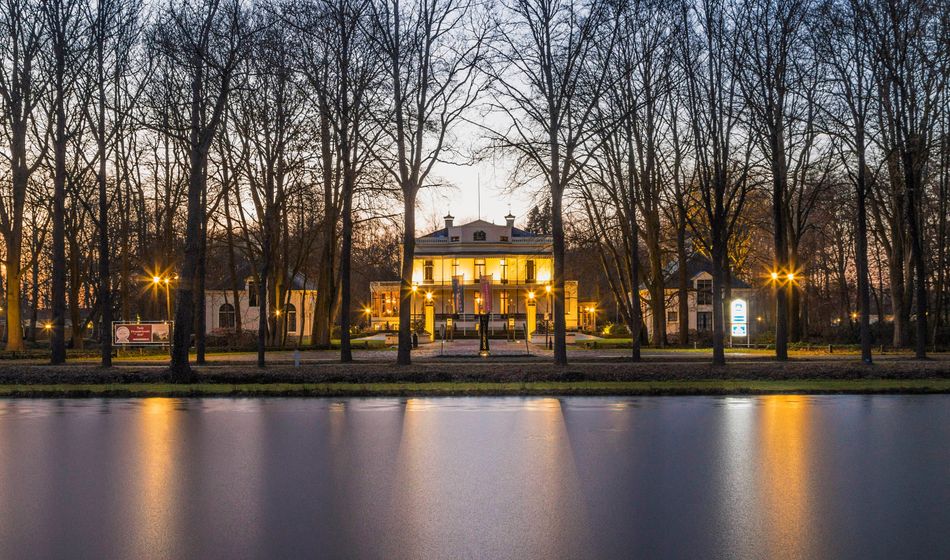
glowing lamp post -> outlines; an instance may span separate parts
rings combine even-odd
[[[549,283],[544,287],[547,294],[547,302],[546,325],[545,331],[546,341],[546,346],[549,350],[553,348],[553,337],[551,333],[551,326],[553,322],[553,312],[551,299],[552,287]]]

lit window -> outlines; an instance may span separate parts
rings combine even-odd
[[[678,312],[674,311],[667,311],[667,322],[670,323],[677,323],[678,321]]]
[[[535,282],[535,260],[528,260],[526,264],[526,282],[531,283]]]
[[[712,294],[712,280],[706,279],[696,280],[697,300],[697,305],[712,305],[713,301]]]
[[[433,260],[424,260],[424,282],[433,282],[434,273],[434,269]]]

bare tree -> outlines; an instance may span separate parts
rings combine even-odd
[[[401,189],[403,204],[403,252],[399,309],[400,317],[397,363],[404,366],[411,363],[411,320],[412,272],[415,235],[415,211],[418,192],[427,182],[433,167],[443,156],[450,131],[479,96],[485,83],[476,76],[476,70],[484,57],[487,28],[479,29],[475,3],[471,0],[427,0],[406,5],[400,0],[376,0],[371,4],[369,34],[380,54],[387,81],[383,98],[388,101],[380,116],[384,138],[376,147],[376,158]]]
[[[189,365],[189,345],[194,328],[197,276],[202,229],[206,213],[203,203],[206,187],[208,154],[231,92],[239,64],[248,53],[253,33],[243,4],[236,0],[215,0],[200,3],[184,0],[168,6],[164,11],[162,20],[152,31],[152,41],[156,51],[176,62],[189,98],[181,102],[188,111],[187,139],[188,151],[188,174],[187,223],[184,254],[177,291],[171,367],[170,371],[173,381],[190,382],[194,375]]]
[[[43,19],[37,0],[4,0],[0,15],[0,32],[6,39],[0,43],[0,95],[2,99],[2,122],[11,172],[9,194],[0,205],[0,227],[5,241],[7,342],[6,351],[22,351],[24,347],[21,325],[22,250],[25,206],[30,178],[42,163],[47,146],[46,137],[42,134],[33,142],[29,142],[31,134],[35,129],[38,109],[48,83],[38,73],[45,32]]]
[[[950,76],[950,56],[946,39],[949,26],[945,6],[930,2],[869,0],[861,3],[874,54],[875,75],[883,124],[888,132],[887,147],[891,154],[892,166],[900,170],[904,199],[903,211],[909,239],[914,299],[916,303],[916,323],[915,352],[917,358],[925,359],[928,334],[927,258],[925,251],[922,212],[927,169],[932,147],[932,132],[939,115],[940,103],[947,102],[943,94]],[[929,37],[943,38],[935,41]]]
[[[608,86],[609,68],[617,33],[614,15],[607,1],[597,0],[577,3],[558,0],[513,0],[504,4],[497,23],[498,33],[497,61],[488,69],[494,85],[495,109],[507,115],[511,125],[505,130],[493,132],[497,145],[520,153],[525,161],[539,170],[550,193],[552,206],[554,318],[554,362],[559,365],[567,365],[564,283],[564,263],[565,247],[563,202],[565,190],[578,176],[583,167],[580,151],[596,130],[595,110]],[[636,219],[632,212],[627,218]]]
[[[695,14],[684,4],[682,10],[681,58],[687,89],[686,112],[692,126],[696,207],[702,210],[691,221],[691,226],[712,259],[713,364],[724,365],[724,316],[723,295],[728,277],[728,248],[731,235],[741,214],[749,188],[749,165],[751,148],[740,149],[742,140],[738,126],[743,107],[737,84],[732,73],[732,67],[736,59],[735,31],[728,10],[734,5],[704,0],[695,9]]]
[[[787,210],[789,166],[787,138],[790,116],[791,90],[795,87],[797,78],[795,60],[803,45],[807,4],[805,0],[745,0],[737,7],[739,36],[735,67],[750,116],[750,126],[768,163],[772,184],[772,199],[774,250],[773,272],[777,272],[780,285],[776,292],[775,356],[780,360],[788,359],[788,302],[795,285],[795,270],[790,266]]]
[[[135,46],[140,38],[139,5],[136,1],[105,0],[96,3],[95,7],[87,17],[90,23],[91,47],[91,62],[87,78],[94,86],[89,102],[84,105],[85,116],[96,145],[95,155],[89,163],[94,170],[98,193],[98,216],[92,215],[98,230],[99,274],[98,306],[101,311],[101,366],[110,367],[112,363],[112,334],[113,300],[111,284],[110,212],[113,196],[109,191],[107,169],[111,149],[126,126],[126,122],[131,116],[119,101],[122,97],[122,82],[128,82],[133,66]],[[140,88],[132,94],[132,104],[138,99]],[[114,161],[114,169],[118,169],[118,162]],[[118,172],[112,176],[118,180]]]
[[[856,198],[855,260],[857,277],[858,305],[860,316],[860,339],[862,362],[872,364],[870,317],[870,283],[868,258],[867,205],[870,183],[867,155],[868,147],[868,129],[874,84],[868,45],[864,39],[865,31],[860,14],[856,13],[852,5],[828,1],[822,7],[820,24],[815,34],[817,42],[816,49],[830,73],[832,99],[836,101],[824,116],[830,121],[829,129],[834,130],[849,153],[843,154],[848,164],[848,171],[855,188]]]
[[[74,89],[79,72],[77,67],[83,65],[82,22],[79,3],[75,0],[46,0],[42,5],[50,47],[49,71],[51,75],[53,134],[53,187],[52,252],[52,303],[51,364],[65,363],[66,268],[65,213],[67,170],[67,144],[74,131],[67,131],[67,105]]]

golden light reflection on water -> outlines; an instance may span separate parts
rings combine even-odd
[[[138,494],[139,502],[136,507],[138,536],[137,543],[140,548],[136,557],[142,558],[168,555],[169,537],[175,533],[174,497],[178,495],[176,474],[175,439],[178,415],[175,411],[175,399],[161,398],[147,398],[142,403],[138,420],[138,463],[140,487]]]
[[[475,551],[487,557],[495,557],[500,554],[516,557],[529,551],[537,557],[574,557],[567,549],[580,548],[588,542],[577,530],[585,525],[586,511],[560,400],[555,398],[526,399],[515,404],[508,402],[491,411],[467,409],[465,401],[452,403],[412,398],[405,401],[401,440],[393,489],[394,510],[403,512],[399,528],[404,537],[398,549],[407,558],[464,556]],[[496,531],[491,541],[484,541],[484,535],[494,527],[517,527],[522,531]]]
[[[792,395],[762,396],[759,412],[759,461],[760,465],[758,485],[763,502],[760,512],[764,517],[764,542],[770,558],[802,558],[811,556],[809,544],[812,540],[811,519],[810,450],[810,412],[811,402],[808,396]]]

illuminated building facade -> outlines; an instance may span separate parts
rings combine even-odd
[[[514,227],[515,216],[507,215],[505,224],[497,225],[482,219],[456,226],[452,215],[447,215],[443,228],[417,239],[413,259],[413,295],[411,299],[413,322],[417,329],[440,338],[444,328],[453,329],[456,334],[474,333],[479,314],[489,314],[489,327],[496,336],[513,330],[518,336],[526,331],[531,335],[541,334],[551,324],[554,296],[552,282],[553,259],[551,238]],[[366,310],[374,330],[396,330],[399,322],[399,281],[371,282],[372,300]],[[565,281],[565,314],[567,329],[576,330],[579,317],[576,281]]]

